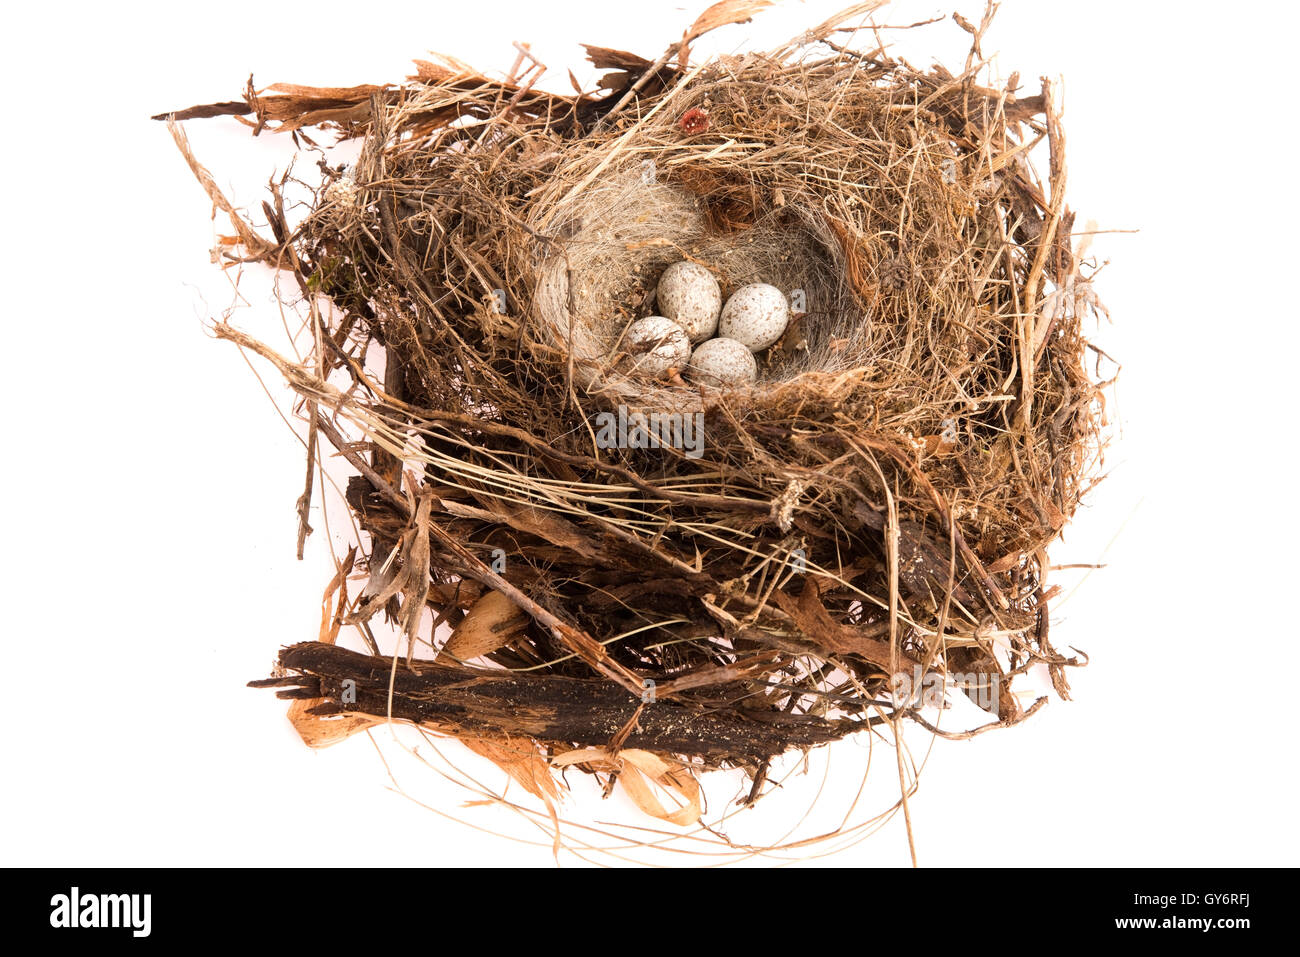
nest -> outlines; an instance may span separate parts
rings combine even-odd
[[[772,758],[872,727],[915,721],[937,731],[919,690],[936,682],[966,692],[990,717],[961,735],[1016,723],[1043,704],[1021,705],[1014,686],[1032,667],[1045,666],[1062,698],[1072,664],[1050,644],[1047,551],[1096,479],[1103,440],[1103,380],[1089,365],[1083,323],[1099,308],[1071,239],[1074,216],[1064,202],[1065,142],[1050,83],[1028,96],[981,84],[980,26],[964,71],[918,70],[875,45],[843,46],[839,17],[780,49],[689,65],[689,43],[707,28],[746,17],[753,5],[720,3],[659,60],[588,46],[589,58],[606,72],[601,95],[558,95],[534,89],[535,66],[499,82],[452,61],[423,63],[405,85],[341,90],[290,88],[182,112],[177,118],[232,114],[261,129],[332,129],[363,144],[351,169],[329,167],[307,217],[291,228],[279,189],[266,209],[275,239],[258,238],[244,222],[232,256],[272,263],[295,274],[313,316],[311,360],[296,364],[222,322],[216,332],[273,361],[300,396],[312,439],[325,438],[355,469],[346,499],[365,534],[344,570],[370,570],[365,593],[351,599],[340,575],[337,608],[320,641],[284,648],[273,684],[320,741],[393,717],[553,766],[641,773],[685,795],[683,771],[741,766],[761,785]],[[654,312],[654,285],[664,266],[685,258],[709,268],[724,291],[761,280],[790,292],[799,316],[748,388],[721,390],[636,374],[621,346],[628,324]],[[337,648],[339,629],[388,613],[406,636],[397,658]],[[601,423],[700,423],[697,445],[598,441]],[[1036,145],[1046,143],[1050,177],[1041,183],[1029,161]]]

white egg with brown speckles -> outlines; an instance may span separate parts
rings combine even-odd
[[[693,344],[708,339],[716,331],[722,304],[719,284],[707,268],[692,262],[682,261],[669,266],[660,277],[656,292],[659,311],[666,317],[678,323],[684,330]]]
[[[756,381],[757,373],[757,363],[751,350],[742,343],[730,338],[714,338],[698,346],[691,356],[687,372],[692,381],[705,385],[724,388],[748,385]]]
[[[632,323],[627,330],[624,342],[626,351],[631,357],[635,373],[658,377],[674,367],[683,368],[689,360],[691,349],[687,335],[680,325],[664,316],[650,316]]]
[[[754,283],[740,287],[728,300],[722,311],[718,328],[718,336],[737,340],[755,353],[776,343],[786,330],[789,320],[789,305],[783,292],[774,286],[763,283]]]

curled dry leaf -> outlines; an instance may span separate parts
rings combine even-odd
[[[692,772],[685,766],[665,759],[651,752],[637,749],[625,749],[612,756],[605,748],[583,748],[557,755],[551,759],[552,766],[559,768],[575,765],[586,765],[618,773],[618,782],[641,811],[657,819],[684,826],[698,822],[702,810],[699,785]],[[655,787],[674,796],[681,803],[673,811],[666,808],[655,792]]]

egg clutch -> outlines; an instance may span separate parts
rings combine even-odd
[[[709,270],[695,262],[683,261],[667,266],[659,280],[656,291],[658,314],[632,322],[622,340],[634,374],[660,378],[681,370],[692,384],[723,388],[740,387],[756,382],[759,367],[755,356],[775,344],[787,330],[791,317],[789,302],[781,290],[767,283],[752,283],[739,287],[723,305],[720,284]]]

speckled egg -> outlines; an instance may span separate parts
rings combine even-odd
[[[730,297],[722,311],[718,328],[718,337],[734,339],[754,352],[763,350],[775,343],[786,330],[789,320],[789,307],[785,296],[780,289],[768,284],[756,283],[742,286]]]
[[[746,385],[755,382],[757,375],[757,363],[751,350],[739,341],[729,338],[716,338],[705,342],[697,347],[691,357],[687,372],[691,379],[702,384],[717,387],[730,387]]]
[[[631,357],[635,373],[659,377],[672,367],[684,367],[688,361],[691,353],[690,343],[685,332],[680,325],[663,316],[650,316],[633,323],[629,326],[624,339],[624,348]]]
[[[664,316],[676,322],[684,329],[693,344],[709,338],[716,331],[722,304],[719,285],[709,270],[693,262],[683,261],[669,266],[662,275],[657,286],[657,298],[659,310]]]

